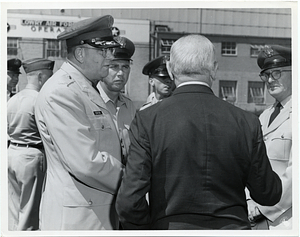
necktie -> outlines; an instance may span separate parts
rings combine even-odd
[[[270,125],[277,116],[279,113],[282,106],[281,103],[278,102],[277,105],[276,105],[274,110],[270,117],[269,124],[268,126],[270,126]]]
[[[97,84],[93,84],[92,82],[92,86],[100,95],[100,93],[97,87]]]

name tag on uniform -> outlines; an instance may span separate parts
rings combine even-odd
[[[94,115],[102,115],[103,114],[102,111],[93,111]]]

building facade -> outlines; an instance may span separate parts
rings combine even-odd
[[[120,35],[131,39],[136,47],[130,77],[124,92],[133,100],[137,108],[141,107],[150,91],[147,77],[142,74],[142,68],[150,60],[161,55],[168,55],[172,44],[180,37],[187,34],[202,34],[212,41],[215,46],[219,68],[217,75],[217,79],[212,88],[215,94],[221,98],[241,108],[258,114],[267,106],[274,102],[267,92],[264,84],[259,77],[259,68],[256,62],[259,50],[266,44],[277,44],[291,47],[292,39],[292,13],[291,8],[258,8],[228,9],[179,8],[181,9],[70,9],[58,9],[54,10],[48,9],[20,9],[8,10],[7,21],[10,28],[7,34],[7,58],[17,57],[23,60],[35,57],[45,57],[56,61],[55,72],[65,59],[66,55],[66,49],[64,43],[56,40],[57,35],[76,21],[89,17],[110,14],[116,19],[114,25]],[[19,90],[26,84],[26,78],[23,73],[20,77]]]

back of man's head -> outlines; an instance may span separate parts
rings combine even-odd
[[[205,75],[210,76],[213,71],[214,71],[216,62],[215,61],[215,52],[214,45],[205,37],[201,35],[188,35],[182,37],[175,41],[171,48],[170,55],[170,68],[175,77],[186,76],[201,75]]]
[[[54,61],[43,58],[32,58],[34,59],[30,59],[23,62],[23,66],[24,70],[26,73],[28,84],[36,85],[38,90],[41,88],[48,78],[52,76],[55,62]]]

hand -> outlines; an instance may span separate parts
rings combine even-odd
[[[128,130],[125,128],[124,130],[120,129],[119,134],[120,132],[120,139],[122,151],[123,157],[123,162],[121,162],[125,165],[127,161],[127,158],[129,150],[130,142]]]
[[[262,215],[257,205],[254,201],[250,199],[250,200],[247,201],[248,209],[248,218],[250,222],[254,222],[262,217]]]

